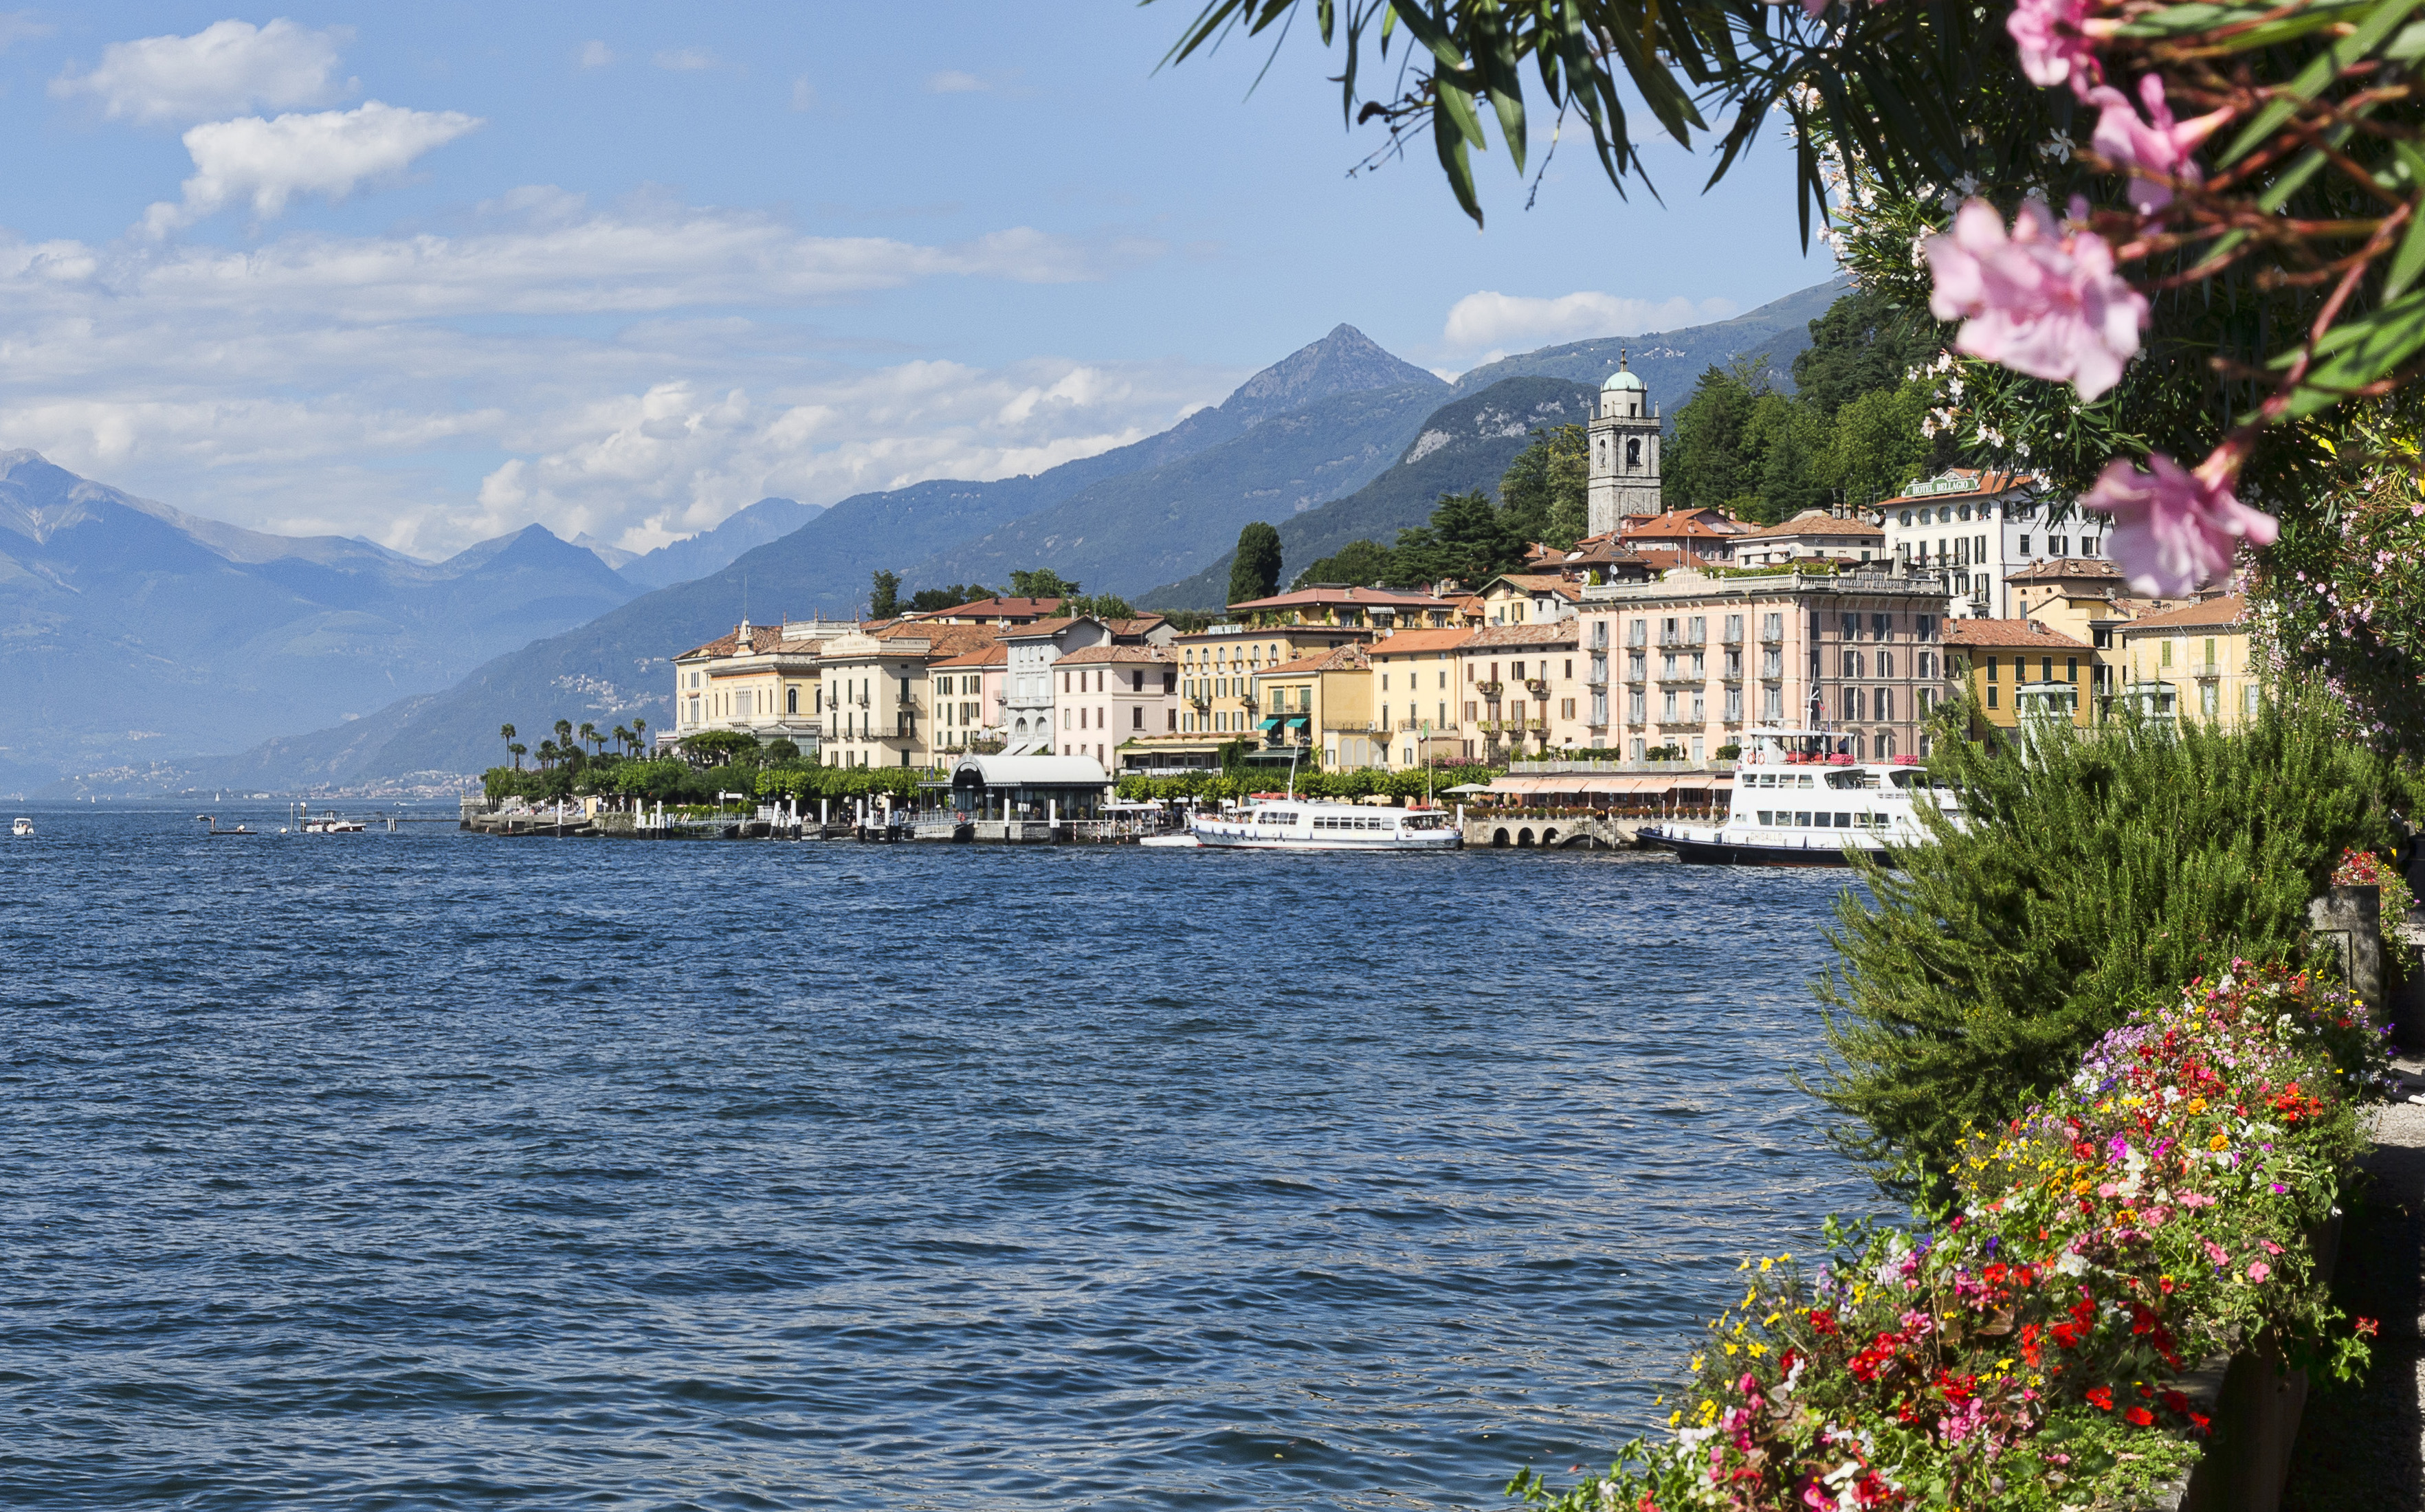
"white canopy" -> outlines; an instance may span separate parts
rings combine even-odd
[[[973,755],[962,757],[953,769],[953,784],[979,783],[989,788],[1105,787],[1111,781],[1101,765],[1091,757],[1038,755]]]

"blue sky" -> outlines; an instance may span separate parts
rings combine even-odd
[[[1667,202],[1614,195],[1580,140],[1566,144],[1533,211],[1501,153],[1484,160],[1486,232],[1471,229],[1424,158],[1346,178],[1375,139],[1342,130],[1329,57],[1301,35],[1249,98],[1265,49],[1248,43],[1155,72],[1195,2],[1112,3],[1045,6],[294,7],[92,6],[0,14],[0,118],[17,147],[0,198],[0,446],[32,446],[67,467],[196,512],[276,531],[358,534],[429,556],[532,522],[637,548],[692,532],[767,492],[828,503],[864,488],[1029,471],[1153,432],[1342,320],[1424,366],[1453,372],[1502,351],[1730,314],[1824,279],[1829,266],[1799,249],[1783,144],[1772,143],[1706,198],[1699,164],[1668,147],[1651,153]]]

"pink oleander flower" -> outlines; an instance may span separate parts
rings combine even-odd
[[[2261,1284],[2270,1279],[2272,1272],[2269,1264],[2261,1261],[2251,1263],[2246,1270],[2246,1275],[2249,1281]]]
[[[2093,82],[2096,67],[2094,52],[2083,30],[2087,8],[2086,0],[2019,0],[2007,22],[2007,30],[2016,45],[2023,73],[2041,88],[2052,88],[2076,80]]]
[[[1941,320],[1965,319],[1955,342],[1957,349],[2034,378],[2071,382],[2081,400],[2093,400],[2113,386],[2138,345],[2150,310],[2146,298],[2114,272],[2112,249],[2099,235],[2082,229],[2067,234],[2043,201],[2025,201],[2008,236],[2000,215],[1984,201],[1972,199],[1960,207],[1951,233],[1930,238],[1925,248],[1934,279],[1931,311]]]
[[[2178,597],[2229,571],[2239,538],[2263,547],[2277,539],[2279,527],[2274,517],[2240,504],[2232,492],[2224,452],[2219,451],[2192,473],[2160,452],[2149,457],[2152,472],[2142,472],[2128,458],[2112,461],[2080,505],[2113,514],[2115,524],[2108,539],[2109,554],[2135,590],[2151,596]]]
[[[2142,215],[2152,215],[2170,204],[2176,193],[2170,185],[2158,181],[2164,176],[2197,183],[2200,172],[2190,154],[2232,115],[2226,108],[2186,121],[2176,122],[2160,77],[2150,72],[2140,81],[2140,97],[2145,107],[2145,118],[2122,91],[2107,85],[2082,91],[2083,102],[2098,106],[2101,112],[2092,138],[2093,150],[2116,164],[2135,170],[2126,190],[2127,197]]]

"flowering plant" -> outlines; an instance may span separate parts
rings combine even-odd
[[[2063,1089],[2003,1127],[1978,1132],[1963,1163],[1955,1200],[1923,1231],[1829,1230],[1835,1254],[1807,1273],[1790,1255],[1759,1261],[1739,1305],[1712,1322],[1664,1442],[1631,1444],[1611,1471],[1558,1495],[1528,1472],[1509,1492],[1568,1509],[1888,1509],[1932,1504],[2119,1504],[2193,1464],[2209,1415],[2177,1382],[2198,1360],[2250,1344],[2281,1349],[2295,1365],[2348,1375],[2364,1364],[2369,1322],[2345,1323],[2315,1272],[2310,1235],[2328,1220],[2363,1138],[2354,1113],[2362,1090],[2387,1064],[2382,1037],[2343,989],[2286,967],[2237,963],[2220,981],[2192,983],[2179,1001],[2144,1011],[2096,1043]]]

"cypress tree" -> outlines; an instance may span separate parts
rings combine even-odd
[[[1228,602],[1234,603],[1269,597],[1276,592],[1282,566],[1281,544],[1276,528],[1267,523],[1254,522],[1244,527],[1238,539],[1229,580]]]
[[[1895,1190],[1937,1184],[1971,1127],[2014,1116],[2076,1065],[2080,1054],[2139,1005],[2241,957],[2295,960],[2307,949],[2306,902],[2321,891],[2344,847],[2388,849],[2398,842],[2396,811],[2415,813],[2424,792],[2414,774],[2342,739],[2322,698],[2295,692],[2235,732],[2184,721],[2177,731],[2127,720],[2092,732],[2059,726],[2031,743],[1988,750],[1957,738],[1972,711],[1949,707],[1930,773],[1960,803],[1960,826],[1924,812],[1933,843],[1898,851],[1896,871],[1856,861],[1871,907],[1848,891],[1838,904],[1838,970],[1819,984],[1834,1063],[1812,1090],[1845,1119],[1830,1134]]]

